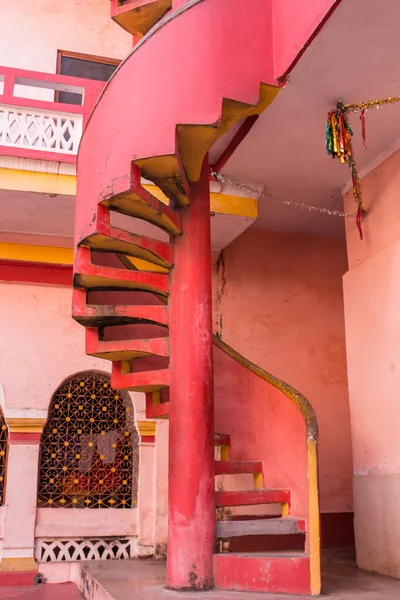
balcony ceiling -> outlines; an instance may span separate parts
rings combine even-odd
[[[341,191],[350,181],[348,167],[330,159],[325,152],[325,126],[326,114],[340,100],[345,103],[366,101],[391,96],[400,96],[400,64],[398,50],[400,46],[400,0],[343,0],[291,73],[289,82],[262,116],[225,166],[223,172],[235,180],[248,182],[288,198],[322,207],[342,209]],[[350,116],[354,132],[354,145],[359,171],[368,170],[381,157],[400,147],[400,103],[367,112],[367,149],[362,149],[361,130],[358,114]],[[263,199],[260,203],[260,217],[253,226],[272,229],[331,235],[344,235],[343,219],[318,215],[282,205],[274,201]],[[211,158],[218,156],[228,140],[225,136],[212,151]]]

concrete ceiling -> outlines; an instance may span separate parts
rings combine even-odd
[[[400,0],[343,0],[339,6],[293,70],[287,85],[278,95],[276,99],[260,118],[224,168],[223,173],[238,181],[250,182],[282,196],[322,207],[342,209],[341,192],[350,180],[348,167],[330,159],[325,152],[325,124],[327,112],[340,100],[345,103],[358,102],[393,96],[400,96],[400,64],[398,50],[400,46]],[[354,132],[354,145],[359,172],[378,161],[380,155],[389,154],[400,146],[400,103],[367,112],[367,149],[362,148],[360,120],[357,114],[350,117]],[[274,200],[262,199],[260,203],[258,220],[253,226],[268,229],[295,231],[328,235],[344,235],[343,220],[336,217],[322,216],[283,205]],[[216,159],[227,140],[221,139],[212,151],[211,159]]]

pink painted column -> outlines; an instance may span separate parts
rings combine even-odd
[[[182,209],[183,235],[176,238],[175,251],[175,264],[171,278],[170,346],[170,436],[169,459],[169,525],[167,571],[167,587],[173,589],[206,589],[213,586],[212,558],[215,541],[214,457],[213,436],[213,388],[212,333],[211,256],[210,233],[209,167],[207,157],[203,165],[200,181],[191,187],[191,206]]]
[[[22,584],[27,582],[31,582],[38,569],[34,556],[36,512],[40,438],[45,420],[44,418],[8,417],[6,412],[6,417],[9,428],[9,447],[5,495],[6,507],[2,559],[0,566],[0,575],[7,573],[11,575],[10,583]],[[1,581],[4,577],[0,577]]]

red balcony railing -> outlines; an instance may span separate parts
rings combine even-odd
[[[0,67],[0,155],[72,163],[76,162],[76,156],[83,128],[94,105],[105,84],[104,82],[53,74],[4,67]],[[81,104],[68,104],[57,101],[57,92],[68,92],[76,94]]]

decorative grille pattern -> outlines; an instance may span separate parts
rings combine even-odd
[[[92,560],[129,559],[135,557],[136,539],[125,538],[105,539],[100,539],[70,540],[43,540],[37,539],[35,547],[35,556],[38,561],[43,562],[58,562],[69,561]]]
[[[4,502],[5,486],[6,472],[7,462],[8,440],[8,430],[1,408],[0,409],[0,506],[3,506]]]
[[[18,108],[0,105],[0,145],[11,147],[28,148],[44,151],[68,154],[76,154],[82,134],[82,115],[76,115],[42,111],[34,109]]]
[[[39,480],[38,507],[90,508],[130,508],[137,503],[138,460],[138,434],[135,427],[133,407],[129,395],[125,392],[118,392],[111,387],[109,375],[92,372],[84,372],[65,381],[55,393],[50,406],[49,416],[42,435]]]

